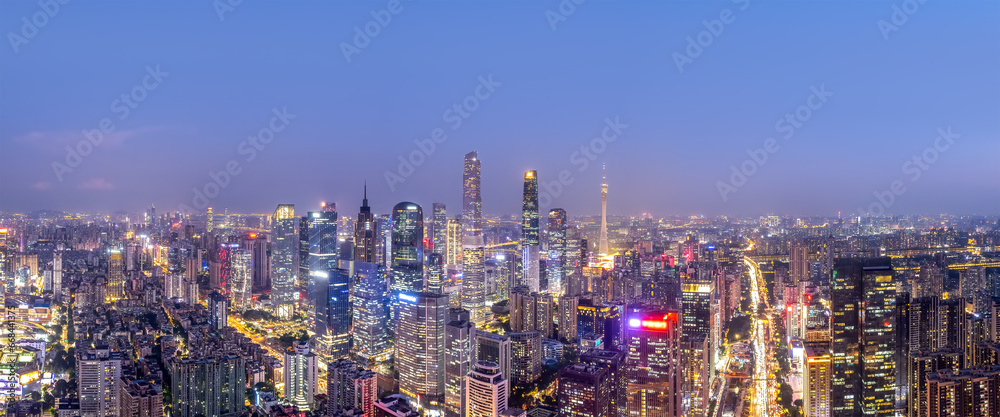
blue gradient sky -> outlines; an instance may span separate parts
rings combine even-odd
[[[571,170],[574,180],[548,207],[564,207],[570,215],[599,213],[600,161],[608,164],[611,214],[837,214],[876,202],[874,193],[901,179],[908,188],[889,208],[889,213],[996,213],[1000,198],[1000,3],[993,1],[927,2],[885,41],[876,22],[890,19],[895,1],[797,2],[752,1],[746,10],[730,1],[678,2],[631,1],[585,2],[553,31],[545,16],[559,1],[402,1],[402,11],[348,64],[339,48],[389,2],[244,2],[220,19],[210,2],[69,2],[15,54],[8,37],[41,9],[37,2],[0,2],[0,29],[8,41],[0,47],[0,209],[136,210],[153,203],[164,211],[192,201],[194,187],[201,188],[232,159],[242,169],[210,204],[236,211],[269,212],[279,203],[295,203],[300,210],[317,209],[319,201],[334,201],[346,215],[356,212],[365,178],[374,211],[387,212],[397,201],[447,202],[450,215],[460,212],[462,155],[477,149],[483,164],[484,211],[499,214],[519,212],[522,171],[536,168],[543,182],[554,180],[560,170]],[[741,188],[723,201],[715,183],[729,179],[730,167],[775,134],[775,122],[805,102],[813,85],[835,93]],[[59,182],[51,162],[66,160],[66,146],[76,144],[106,116],[115,119],[117,132]],[[737,18],[680,74],[671,58],[727,7]],[[440,126],[449,137],[392,192],[383,175]],[[584,171],[570,161],[572,153],[601,132],[605,118],[617,116],[630,127]],[[116,97],[140,84],[149,65],[171,74],[123,121],[109,107]],[[479,77],[491,75],[502,85],[455,131],[441,113],[474,92]],[[933,144],[938,129],[949,127],[962,136],[915,182],[901,170],[904,163]],[[285,108],[297,117],[248,163],[237,146],[270,122],[273,108]]]

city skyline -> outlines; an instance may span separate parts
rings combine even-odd
[[[571,215],[600,213],[601,164],[608,164],[608,214],[707,215],[846,215],[868,207],[897,180],[904,186],[884,212],[981,214],[1000,207],[997,126],[1000,58],[997,21],[1000,11],[985,2],[959,2],[927,14],[922,6],[892,31],[879,22],[893,22],[894,2],[867,2],[846,7],[823,3],[730,2],[712,3],[586,3],[565,14],[556,2],[493,3],[403,2],[367,45],[354,54],[356,32],[387,10],[385,2],[310,4],[309,13],[268,3],[217,9],[200,5],[92,3],[64,5],[27,42],[14,41],[40,6],[30,2],[4,2],[0,30],[15,36],[0,50],[3,97],[0,101],[0,210],[22,212],[40,209],[96,211],[137,210],[152,204],[166,211],[192,202],[193,190],[214,182],[210,170],[226,184],[207,205],[236,212],[265,212],[278,203],[356,205],[358,191],[367,179],[373,208],[384,213],[401,200],[461,208],[461,155],[477,150],[482,158],[482,212],[517,215],[524,171],[538,170],[540,194],[565,171],[570,183],[540,211],[561,207]],[[66,149],[88,139],[104,137],[73,167]],[[688,43],[710,30],[718,33],[704,48]],[[749,162],[746,181],[733,177],[732,168]],[[411,171],[400,163],[415,151],[422,155]],[[770,136],[778,139],[776,152],[760,154]],[[941,133],[952,145],[939,152],[932,151]],[[118,98],[124,93],[144,98],[130,107]],[[589,143],[609,126],[615,139]],[[470,97],[468,118],[453,109]],[[934,155],[932,164],[913,163],[915,155]],[[98,137],[106,117],[115,127]],[[312,167],[329,175],[306,174]],[[169,30],[183,23],[184,34]]]

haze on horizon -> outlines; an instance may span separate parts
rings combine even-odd
[[[486,214],[519,214],[523,171],[537,169],[542,192],[562,175],[562,189],[543,210],[561,206],[572,216],[600,214],[601,163],[607,164],[609,214],[704,215],[847,215],[878,202],[890,214],[930,213],[997,214],[1000,197],[1000,3],[984,1],[926,2],[891,31],[879,22],[893,22],[894,2],[788,2],[753,0],[698,2],[585,2],[567,14],[558,1],[507,2],[401,1],[391,13],[389,1],[339,2],[247,2],[219,11],[209,2],[73,2],[62,4],[30,38],[24,23],[43,10],[37,1],[0,2],[0,31],[8,41],[0,46],[0,210],[138,211],[152,204],[166,212],[192,203],[195,188],[203,190],[230,167],[229,179],[209,205],[234,212],[271,212],[278,203],[293,203],[302,211],[318,209],[320,201],[335,202],[341,214],[354,215],[366,180],[372,211],[386,213],[397,201],[416,201],[428,213],[433,202],[447,203],[450,217],[461,213],[462,155],[477,150],[482,162],[483,207]],[[112,124],[77,166],[70,166],[67,149],[97,135]],[[732,174],[750,160],[751,172],[742,183]],[[400,164],[415,152],[423,157],[411,170]],[[378,28],[376,36],[358,36],[367,28]]]

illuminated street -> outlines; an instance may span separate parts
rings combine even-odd
[[[745,256],[744,260],[752,287],[751,291],[752,305],[755,309],[763,303],[764,311],[760,311],[754,318],[754,330],[751,337],[755,360],[755,365],[753,375],[753,392],[751,416],[768,417],[775,406],[773,393],[778,391],[771,382],[770,373],[771,357],[772,357],[768,340],[772,326],[771,319],[767,312],[769,308],[766,298],[762,296],[765,289],[765,285],[757,263]]]

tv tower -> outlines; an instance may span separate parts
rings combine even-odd
[[[606,165],[602,164],[603,173],[601,190],[602,194],[602,212],[599,245],[599,253],[606,256],[609,252],[607,225],[607,192],[608,188],[606,178]]]

